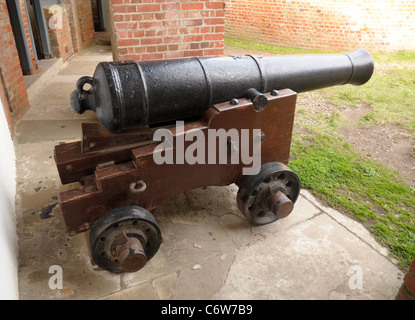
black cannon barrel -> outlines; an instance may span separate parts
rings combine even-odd
[[[98,64],[93,77],[83,77],[78,80],[76,89],[71,95],[71,106],[78,113],[82,113],[86,110],[93,110],[102,124],[111,132],[117,132],[133,127],[156,124],[176,120],[183,120],[200,115],[213,104],[228,101],[234,98],[252,98],[252,95],[288,88],[299,93],[336,85],[348,84],[361,85],[368,81],[373,74],[374,64],[372,57],[366,50],[360,49],[350,53],[284,56],[267,56],[263,57],[247,56],[213,57],[150,61],[103,62]]]

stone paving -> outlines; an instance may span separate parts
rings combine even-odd
[[[158,252],[143,269],[135,273],[114,274],[104,271],[91,263],[84,235],[68,236],[57,201],[58,192],[75,188],[76,184],[62,186],[53,160],[53,150],[55,145],[80,139],[81,123],[85,121],[96,122],[95,114],[76,115],[70,108],[69,95],[79,77],[93,74],[97,62],[112,60],[110,47],[95,46],[74,57],[44,84],[31,101],[32,108],[18,125],[15,140],[17,163],[17,191],[16,208],[18,217],[19,255],[19,283],[20,299],[106,299],[110,300],[125,299],[149,300],[162,299],[357,299],[394,299],[402,283],[403,275],[386,249],[380,246],[362,225],[319,203],[308,190],[303,190],[291,215],[273,224],[257,227],[250,225],[236,206],[236,186],[202,188],[183,193],[156,210],[154,214],[163,234],[163,242]],[[56,274],[49,270],[53,265],[62,269],[62,289],[50,287],[50,282]]]

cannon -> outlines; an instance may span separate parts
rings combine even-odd
[[[275,90],[288,88],[298,93],[346,83],[358,85],[368,82],[373,71],[373,59],[366,50],[357,50],[349,54],[288,56],[267,57],[243,56],[208,58],[179,59],[164,61],[154,61],[109,63],[105,62],[98,65],[93,77],[82,77],[77,83],[77,90],[71,94],[71,106],[78,113],[90,110],[95,111],[100,122],[111,132],[119,132],[132,127],[160,124],[179,119],[183,120],[199,116],[212,105],[236,98],[250,98],[257,110],[263,108],[266,101],[261,94]],[[90,85],[88,89],[83,89],[86,84]]]
[[[162,234],[153,214],[155,209],[178,194],[201,187],[236,184],[239,188],[236,199],[238,207],[247,219],[254,225],[268,224],[288,216],[293,210],[301,189],[299,177],[288,167],[297,93],[338,85],[350,84],[359,85],[366,83],[373,75],[374,63],[368,51],[360,49],[350,53],[311,55],[260,57],[252,56],[211,57],[152,61],[101,62],[97,67],[93,76],[81,77],[76,84],[76,90],[70,95],[71,107],[76,113],[95,112],[98,122],[82,123],[81,141],[57,145],[54,151],[56,164],[62,184],[76,183],[77,187],[59,194],[59,203],[68,233],[72,236],[85,232],[92,262],[106,270],[117,273],[138,271],[157,253],[162,241]]]

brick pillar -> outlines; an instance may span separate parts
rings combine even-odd
[[[401,300],[415,300],[415,259],[414,259],[411,264],[407,273],[404,278],[404,281],[400,289],[396,298],[396,299]]]
[[[80,24],[81,33],[82,39],[82,48],[86,48],[94,43],[94,32],[95,34],[94,28],[92,11],[91,2],[90,0],[77,0],[76,2],[78,6],[77,8],[78,12],[78,17]]]
[[[75,53],[80,53],[82,49],[86,48],[94,43],[94,34],[95,34],[93,22],[93,18],[91,4],[91,0],[61,0],[61,3],[66,6],[67,10],[69,23],[71,32],[72,44]]]
[[[29,15],[26,9],[25,3],[24,0],[20,0],[20,7],[25,34],[28,47],[30,53],[30,57],[32,62],[33,67],[31,71],[30,69],[30,74],[36,73],[38,70],[38,66],[35,59],[34,48],[32,44],[32,40],[30,36],[29,23],[30,23],[29,19]]]
[[[135,0],[109,0],[109,19],[114,61],[129,60],[144,60],[165,59],[198,56],[222,55],[224,48],[224,1],[197,1],[163,2],[156,0],[141,1]]]
[[[71,32],[69,24],[68,12],[65,6],[62,5],[58,7],[60,12],[58,12],[61,16],[54,21],[54,29],[49,26],[48,31],[51,48],[54,57],[61,57],[63,62],[64,62],[70,57],[74,54],[72,42]],[[51,6],[47,6],[43,7],[45,17],[47,21],[52,21],[54,14],[53,8],[57,6],[55,5]]]
[[[29,107],[29,103],[25,84],[12,29],[5,0],[0,0],[0,44],[1,48],[0,53],[0,84],[2,87],[0,96],[3,105],[11,132],[13,133],[14,124],[22,117]]]

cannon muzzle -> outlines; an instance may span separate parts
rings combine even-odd
[[[102,124],[111,132],[117,132],[134,127],[158,124],[176,120],[184,120],[200,115],[213,104],[228,101],[234,98],[247,98],[252,100],[258,111],[265,107],[261,93],[288,88],[299,93],[337,85],[349,84],[358,85],[364,84],[371,78],[374,68],[374,62],[367,50],[359,49],[351,53],[335,54],[257,57],[249,55],[245,56],[193,58],[169,60],[147,61],[102,62],[98,64],[93,77],[83,77],[78,80],[76,89],[71,95],[71,106],[78,114],[90,109],[94,111]]]

